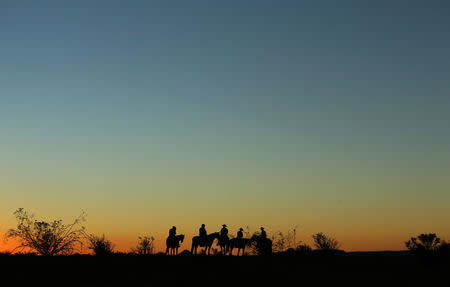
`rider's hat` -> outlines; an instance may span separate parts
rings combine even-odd
[[[171,227],[174,229],[176,229],[176,227],[174,226]]]
[[[223,224],[223,227],[227,227],[226,224]]]
[[[204,225],[206,224],[202,224],[202,227],[206,226]]]
[[[243,228],[238,229],[241,231],[243,231]]]
[[[264,230],[264,227],[261,227],[261,230]]]

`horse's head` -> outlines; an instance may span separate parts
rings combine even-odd
[[[179,239],[181,243],[184,241],[185,236],[182,234],[183,235],[179,235]]]
[[[250,240],[251,242],[256,241],[259,239],[259,236],[255,234],[250,238]]]

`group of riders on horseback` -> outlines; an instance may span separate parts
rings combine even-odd
[[[205,224],[202,224],[199,230],[199,235],[192,238],[191,254],[197,254],[197,248],[199,247],[203,248],[204,253],[210,254],[211,247],[215,239],[218,239],[218,245],[221,249],[221,253],[224,255],[228,254],[232,255],[233,248],[238,250],[237,256],[242,249],[242,255],[244,255],[245,247],[250,246],[255,243],[256,248],[260,254],[271,254],[272,250],[272,241],[267,238],[267,234],[262,226],[260,235],[254,235],[250,238],[244,238],[243,228],[240,228],[235,238],[229,238],[227,226],[224,223],[220,232],[208,234],[205,227]],[[184,240],[184,235],[177,235],[175,225],[169,231],[169,235],[166,241],[166,254],[176,255],[181,244]]]

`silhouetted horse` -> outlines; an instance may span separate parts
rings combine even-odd
[[[235,247],[238,251],[237,255],[238,257],[241,249],[242,251],[242,257],[244,254],[246,245],[247,246],[251,246],[252,240],[253,239],[244,238],[238,239],[240,238],[233,238],[229,240],[228,245],[228,250],[231,256],[233,251],[233,250]]]
[[[205,248],[205,252],[207,249],[208,253],[209,256],[211,248],[211,247],[215,239],[219,238],[219,234],[218,232],[207,235],[205,238],[201,238],[198,236],[193,237],[192,242],[191,254],[197,254],[197,249],[198,247],[202,247]]]
[[[258,251],[259,255],[271,255],[272,253],[272,240],[271,240],[267,238],[261,238],[261,237],[257,235],[253,235],[251,239],[251,241],[255,241],[256,243],[256,248]]]
[[[219,235],[218,240],[218,241],[217,245],[220,246],[221,249],[221,253],[225,256],[229,249],[230,238],[229,240],[228,236],[223,236]]]
[[[170,250],[170,255],[174,255],[178,254],[178,250],[180,246],[180,242],[182,243],[184,240],[185,235],[178,235],[173,238],[168,237],[166,240],[166,256]]]

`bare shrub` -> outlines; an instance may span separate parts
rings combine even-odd
[[[131,249],[131,252],[140,255],[149,255],[153,253],[154,251],[154,237],[142,236],[144,237],[138,237],[138,243],[136,247]]]
[[[326,235],[322,232],[312,235],[313,241],[314,239],[314,244],[317,249],[325,251],[337,250],[340,246],[339,242],[334,238]]]
[[[13,238],[19,241],[19,246],[14,249],[14,251],[18,249],[20,253],[25,250],[34,251],[38,254],[43,256],[62,255],[72,254],[76,249],[75,247],[77,243],[82,247],[82,240],[84,233],[85,227],[81,225],[85,220],[85,214],[84,212],[70,224],[63,224],[61,220],[56,220],[49,222],[35,220],[34,215],[29,213],[22,208],[18,208],[14,213],[17,221],[17,227],[14,229],[10,229],[6,234],[6,238]]]
[[[89,249],[91,249],[96,256],[101,256],[110,255],[114,253],[114,245],[110,240],[106,239],[104,233],[102,236],[90,235],[88,237],[89,245]]]
[[[295,241],[294,243],[295,235],[294,230],[288,230],[287,234],[283,234],[283,232],[279,231],[273,237],[272,235],[273,247],[273,251],[278,252],[283,252],[288,249],[294,247]]]
[[[417,237],[413,237],[405,243],[406,247],[411,251],[416,254],[421,253],[421,254],[428,253],[430,254],[435,252],[439,246],[440,242],[440,238],[438,238],[436,234],[432,233],[430,234],[421,234]]]

